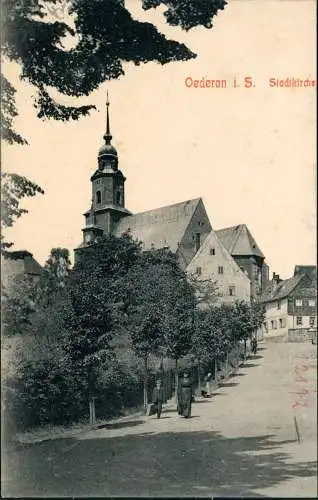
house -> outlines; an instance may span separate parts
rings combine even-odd
[[[128,233],[135,239],[141,242],[144,249],[149,250],[153,248],[167,248],[178,256],[180,266],[189,273],[200,271],[204,278],[218,283],[220,300],[224,302],[233,302],[237,300],[250,300],[251,288],[250,280],[248,273],[251,267],[251,273],[255,274],[255,270],[249,264],[246,269],[235,261],[222,240],[213,230],[203,202],[201,198],[191,199],[170,205],[139,213],[133,215],[125,206],[125,177],[119,169],[119,160],[117,151],[111,143],[112,137],[110,132],[109,105],[108,99],[106,105],[106,133],[104,137],[105,142],[100,149],[98,155],[97,168],[91,177],[92,195],[92,200],[90,209],[84,213],[85,219],[85,226],[83,230],[83,242],[75,251],[75,261],[81,257],[85,258],[85,248],[95,242],[100,236],[110,234],[117,236]],[[241,226],[239,234],[243,231],[248,239],[248,252],[244,251],[250,261],[263,263],[264,257],[244,225]],[[215,253],[211,253],[213,248]]]
[[[293,341],[301,341],[310,339],[317,328],[317,286],[316,281],[308,274],[297,274],[290,278],[285,280],[280,280],[279,275],[274,273],[272,280],[263,293],[260,298],[260,302],[266,307],[265,320],[262,330],[263,338],[275,338],[280,340]]]

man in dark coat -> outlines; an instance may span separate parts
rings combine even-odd
[[[179,415],[186,417],[184,418],[189,418],[191,415],[191,407],[193,396],[193,391],[192,382],[189,376],[188,372],[184,372],[182,379],[179,381],[178,396],[178,411]]]
[[[157,380],[156,385],[153,391],[152,399],[152,403],[156,406],[157,416],[157,418],[160,418],[162,410],[162,406],[165,398],[163,388],[161,381],[162,380]]]

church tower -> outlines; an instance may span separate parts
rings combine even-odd
[[[103,235],[112,234],[119,221],[124,217],[131,214],[125,207],[125,193],[124,186],[126,178],[118,168],[118,155],[116,150],[111,143],[112,137],[110,130],[109,105],[108,93],[107,91],[106,112],[106,132],[104,136],[105,142],[100,149],[98,155],[98,167],[91,178],[92,190],[92,197],[91,208],[84,214],[85,218],[85,227],[82,229],[83,233],[83,246],[91,244],[99,237]]]

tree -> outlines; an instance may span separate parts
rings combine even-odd
[[[44,194],[43,189],[35,183],[22,176],[16,174],[2,173],[1,176],[2,180],[1,207],[1,229],[13,226],[15,220],[28,212],[28,210],[20,207],[20,200],[26,197],[33,197],[38,194]],[[11,247],[14,244],[11,242],[5,242],[4,239],[3,234],[1,234],[1,250]]]
[[[150,352],[162,358],[166,355],[172,357],[176,363],[176,386],[177,384],[177,367],[178,359],[190,350],[192,329],[192,314],[193,290],[187,279],[186,275],[179,266],[176,256],[169,251],[162,249],[144,252],[136,265],[131,268],[127,278],[127,283],[130,290],[130,295],[133,299],[128,310],[128,327],[133,348],[137,355],[143,359],[145,376],[144,383],[144,404],[147,404],[147,362]]]
[[[125,285],[125,277],[130,268],[138,259],[141,251],[140,246],[128,236],[117,238],[109,236],[100,239],[100,241],[82,250],[71,274],[67,287],[68,299],[65,306],[64,316],[65,334],[65,348],[75,373],[81,373],[83,388],[87,391],[89,402],[91,423],[95,421],[95,406],[94,402],[97,376],[99,369],[115,358],[111,341],[116,335],[122,323],[123,310],[127,299],[127,293]]]
[[[2,39],[3,54],[10,60],[20,64],[23,78],[29,81],[37,90],[36,106],[39,118],[51,118],[62,120],[76,119],[87,114],[95,106],[62,106],[49,95],[48,88],[53,88],[66,95],[77,97],[89,95],[101,84],[107,80],[120,78],[124,74],[123,63],[132,62],[137,65],[151,61],[155,61],[164,64],[175,61],[184,61],[197,56],[183,44],[169,40],[150,23],[137,21],[132,17],[123,0],[96,0],[89,2],[85,0],[42,0],[3,0],[2,5],[4,32]],[[226,0],[140,0],[144,10],[155,8],[161,5],[166,6],[165,19],[168,24],[187,30],[200,26],[211,28],[214,16],[227,5]],[[68,51],[63,45],[63,39],[68,36],[76,40],[76,46]],[[74,17],[74,28],[67,23],[67,15]],[[62,6],[66,15],[62,22],[58,11]],[[10,119],[7,124],[10,131]]]
[[[143,365],[144,373],[144,388],[143,392],[144,396],[144,407],[147,408],[148,402],[148,359],[150,353],[157,353],[161,338],[162,338],[162,331],[161,318],[155,307],[148,307],[144,304],[138,308],[138,312],[135,314],[133,327],[130,328],[131,334],[131,341],[133,349],[139,357],[143,360],[144,366]]]

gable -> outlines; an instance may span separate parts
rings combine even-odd
[[[168,247],[172,252],[176,252],[184,236],[186,230],[193,216],[198,205],[201,200],[198,198],[171,205],[125,217],[117,225],[114,232],[114,236],[120,236],[126,232],[131,233],[134,238],[142,242],[144,249],[159,248]]]
[[[204,280],[210,280],[216,283],[218,294],[223,297],[222,301],[226,301],[226,296],[228,296],[228,300],[242,300],[249,301],[250,297],[250,281],[247,275],[242,271],[228,251],[224,246],[212,229],[200,249],[194,257],[187,267],[186,271],[192,274],[197,273],[200,268],[199,277]],[[236,291],[234,297],[229,297],[229,287],[234,287]],[[222,274],[219,273],[219,267],[222,267]]]
[[[306,274],[307,275],[302,275],[302,278],[294,288],[290,294],[290,298],[297,298],[308,297],[308,298],[312,297],[312,298],[316,297],[317,293],[317,285],[315,280],[313,280]]]
[[[217,275],[219,266],[226,266],[228,274],[238,276],[248,282],[250,281],[248,277],[237,264],[222,243],[218,238],[216,233],[212,230],[211,231],[200,249],[194,257],[188,267],[187,270],[195,271],[197,267],[201,267],[204,274],[209,273]]]
[[[198,251],[197,245],[201,248],[208,235],[210,234],[212,227],[204,205],[202,199],[199,200],[192,217],[187,226],[182,239],[178,247],[177,253],[181,267],[186,267],[191,261],[195,255],[200,249]]]

